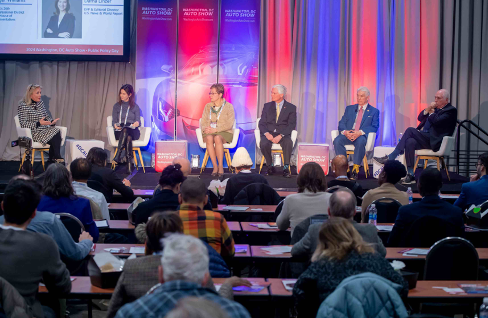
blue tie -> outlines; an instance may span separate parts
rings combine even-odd
[[[425,125],[423,127],[422,131],[428,133],[429,133],[429,132],[431,125],[430,121],[427,118]],[[438,111],[438,109],[435,109],[434,113],[437,113]]]

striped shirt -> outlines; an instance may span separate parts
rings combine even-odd
[[[223,256],[233,256],[235,252],[233,237],[224,217],[220,213],[201,209],[197,205],[181,204],[179,211],[179,215],[183,222],[183,233],[187,235],[191,235],[204,241],[214,248],[219,253]]]

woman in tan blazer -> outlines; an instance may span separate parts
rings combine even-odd
[[[233,105],[225,100],[223,97],[224,93],[224,86],[219,83],[211,86],[209,94],[210,100],[211,102],[206,104],[202,116],[201,123],[201,127],[203,134],[203,138],[206,143],[207,150],[213,166],[212,176],[221,176],[224,172],[223,166],[224,150],[223,143],[231,143],[233,139],[233,127],[235,118]]]

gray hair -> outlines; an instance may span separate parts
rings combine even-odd
[[[440,89],[439,92],[441,92],[444,98],[448,100],[450,100],[450,94],[448,90],[446,89]]]
[[[20,101],[23,102],[27,105],[33,104],[32,103],[31,95],[37,88],[41,89],[43,88],[39,85],[35,84],[31,84],[27,86],[26,92],[24,98]]]
[[[216,303],[207,299],[200,297],[185,297],[179,301],[174,309],[167,314],[166,318],[227,318],[229,317],[225,311]]]
[[[368,95],[366,96],[370,96],[370,92],[368,88],[364,86],[362,86],[358,88],[357,93],[361,92],[359,91],[363,91]]]
[[[356,212],[356,208],[357,202],[356,197],[350,189],[346,188],[340,188],[334,192],[330,198],[329,204],[330,212],[331,216],[336,217],[341,217],[347,219],[353,218]]]
[[[208,251],[204,244],[199,239],[192,236],[180,234],[173,234],[161,240],[163,251],[161,261],[163,269],[163,275],[164,281],[182,280],[192,282],[198,284],[202,284],[206,274],[209,270],[209,260]]]
[[[287,92],[287,90],[285,86],[280,84],[278,84],[273,86],[272,85],[272,90],[273,88],[277,88],[277,89],[279,93],[284,95],[285,96]]]

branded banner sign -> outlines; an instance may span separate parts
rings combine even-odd
[[[329,144],[299,144],[298,147],[297,170],[299,172],[302,166],[308,162],[315,162],[321,166],[326,176],[328,174],[329,164]]]
[[[177,157],[187,157],[188,153],[187,148],[188,150],[188,145],[186,141],[155,141],[155,171],[160,172],[169,165],[172,164],[173,159]]]

